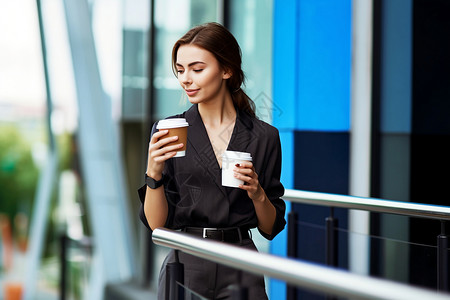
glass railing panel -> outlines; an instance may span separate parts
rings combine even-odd
[[[373,235],[350,231],[345,228],[339,228],[337,229],[340,240],[346,240],[355,242],[360,245],[358,249],[359,253],[351,253],[350,250],[348,255],[349,265],[349,271],[356,272],[366,269],[368,275],[390,280],[397,282],[435,289],[437,286],[437,249],[436,245],[421,243],[416,243],[408,241],[409,236],[395,238],[378,235]],[[367,266],[363,267],[357,265],[352,268],[352,255],[357,255],[362,254],[366,257]],[[365,254],[361,252],[367,251]]]
[[[194,291],[190,289],[184,285],[178,282],[177,283],[179,296],[180,294],[182,295],[182,299],[189,300],[211,300],[209,299],[204,297]]]
[[[362,274],[435,290],[437,286],[437,251],[436,242],[430,243],[410,241],[409,227],[406,217],[400,217],[390,222],[391,230],[385,230],[380,234],[368,234],[352,231],[347,228],[347,222],[338,219],[338,225],[336,229],[337,253],[337,267],[348,270],[355,273]],[[326,237],[327,231],[324,219],[316,222],[296,221],[297,232],[297,258],[307,261],[327,265],[327,252]],[[431,236],[430,241],[436,241],[437,236]],[[351,249],[352,242],[358,246]],[[303,295],[309,291],[301,291]],[[357,255],[361,256],[355,259]]]
[[[300,220],[296,220],[297,236],[297,257],[303,260],[324,265],[326,264],[326,250],[325,246],[326,236],[326,230],[325,221],[321,224]],[[295,299],[309,299],[322,300],[335,299],[326,294],[296,287],[288,287],[288,293],[295,293]]]
[[[313,262],[323,264],[325,263],[326,251],[324,246],[326,231],[325,225],[318,225],[310,222],[298,221],[297,224],[298,231],[297,252],[300,258]]]

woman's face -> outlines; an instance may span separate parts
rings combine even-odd
[[[178,79],[182,87],[185,91],[191,103],[204,103],[218,99],[223,98],[227,91],[225,80],[231,76],[222,69],[217,60],[211,52],[197,46],[188,44],[180,46],[177,52],[177,57],[176,66],[178,75]]]

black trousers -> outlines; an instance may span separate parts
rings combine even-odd
[[[184,264],[184,285],[191,290],[205,298],[210,299],[230,299],[231,290],[227,288],[231,285],[239,283],[242,286],[248,288],[248,299],[268,299],[265,291],[264,276],[258,276],[223,265],[219,264],[179,251],[178,254],[180,263]],[[164,261],[159,275],[158,294],[158,300],[166,300],[165,294],[166,266],[167,263],[175,262],[175,251],[171,250]],[[247,249],[251,249],[257,251],[256,247],[251,239],[246,239],[239,243],[233,244]]]

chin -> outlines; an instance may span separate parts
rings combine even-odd
[[[188,97],[188,101],[192,104],[197,104],[204,103],[208,101],[208,99],[203,98],[205,97],[200,97],[196,96],[194,97]]]
[[[190,98],[188,97],[189,102],[192,104],[197,104],[201,102],[200,100],[194,98]]]

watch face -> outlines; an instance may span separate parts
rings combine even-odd
[[[153,178],[146,176],[146,183],[149,188],[155,189],[155,180]]]
[[[155,189],[162,185],[163,180],[161,179],[160,181],[156,181],[152,178],[146,175],[146,184],[149,188],[154,189]]]

